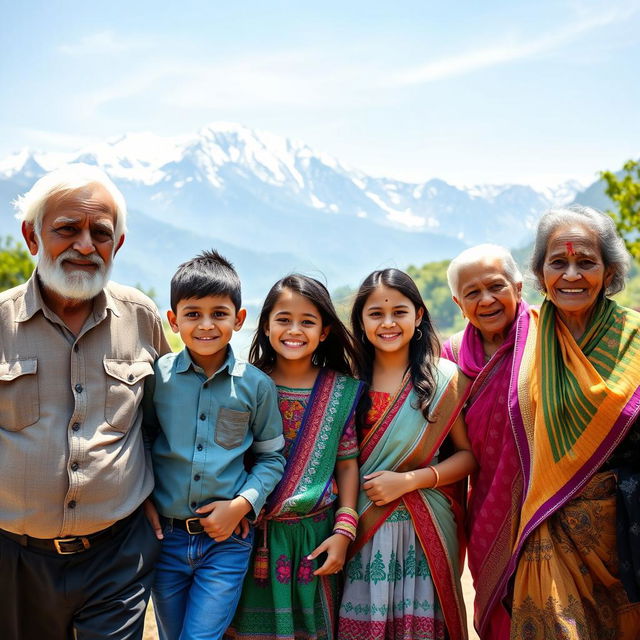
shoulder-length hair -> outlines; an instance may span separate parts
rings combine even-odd
[[[314,365],[327,368],[346,375],[353,375],[354,368],[358,355],[353,338],[338,316],[327,289],[322,283],[313,278],[299,274],[289,274],[275,283],[266,296],[258,321],[258,326],[250,347],[249,361],[256,366],[267,373],[272,373],[276,360],[276,353],[272,346],[266,333],[269,317],[279,297],[284,290],[289,290],[304,297],[315,306],[320,314],[323,327],[330,327],[329,332],[325,340],[321,342],[313,355],[312,361]]]
[[[362,320],[362,313],[367,300],[373,291],[381,285],[397,290],[412,302],[417,313],[422,309],[422,317],[409,344],[409,368],[413,386],[418,397],[419,409],[427,420],[436,387],[436,360],[440,354],[440,344],[428,311],[415,283],[409,275],[399,269],[390,268],[376,271],[365,278],[356,295],[351,314],[351,322],[353,334],[360,352],[361,369],[358,374],[369,387],[372,381],[375,349],[366,336]],[[370,405],[368,394],[363,394],[364,399],[358,410],[358,418],[361,425]]]

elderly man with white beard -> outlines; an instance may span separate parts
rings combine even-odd
[[[41,178],[16,204],[29,251],[39,259],[29,282],[0,294],[0,636],[5,640],[140,638],[158,543],[140,507],[153,488],[153,476],[142,440],[140,407],[145,377],[152,374],[155,359],[169,350],[155,304],[139,291],[108,281],[113,258],[123,243],[127,209],[121,193],[102,171],[86,165],[68,165]]]

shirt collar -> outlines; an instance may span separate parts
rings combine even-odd
[[[240,364],[236,360],[231,345],[228,345],[226,358],[221,366],[212,377],[214,377],[222,371],[227,370],[229,375],[237,377],[242,375]],[[198,372],[203,372],[202,368],[194,363],[186,346],[177,356],[175,369],[177,373],[186,373],[190,368]]]
[[[35,268],[26,284],[26,290],[21,302],[21,307],[17,310],[16,319],[19,322],[23,322],[28,320],[40,310],[43,310],[44,306],[36,273]]]

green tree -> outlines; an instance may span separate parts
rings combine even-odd
[[[449,260],[427,263],[419,267],[409,265],[407,272],[415,281],[438,332],[443,339],[464,327],[465,322],[458,307],[452,300],[446,276]]]
[[[137,283],[133,286],[150,298],[154,303],[158,304],[157,299],[157,293],[154,287],[146,288],[139,282],[135,282]]]
[[[605,192],[617,206],[617,211],[606,211],[615,221],[619,232],[623,238],[628,249],[636,260],[640,260],[640,161],[630,160],[623,165],[623,175],[619,178],[613,172],[607,171],[601,172],[601,177],[607,184]]]
[[[22,245],[10,236],[5,237],[0,237],[0,292],[23,283],[29,278],[35,266],[30,254]]]

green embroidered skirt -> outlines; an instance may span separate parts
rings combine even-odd
[[[308,560],[306,556],[310,553],[324,540],[332,534],[333,512],[330,508],[314,516],[294,520],[268,521],[267,534],[269,557],[268,578],[261,582],[253,576],[253,558],[244,582],[242,596],[232,624],[224,638],[302,640],[334,640],[338,600],[338,579],[336,575],[316,577],[313,573],[324,561],[324,554],[314,560]],[[262,530],[256,532],[256,548],[262,544]]]

